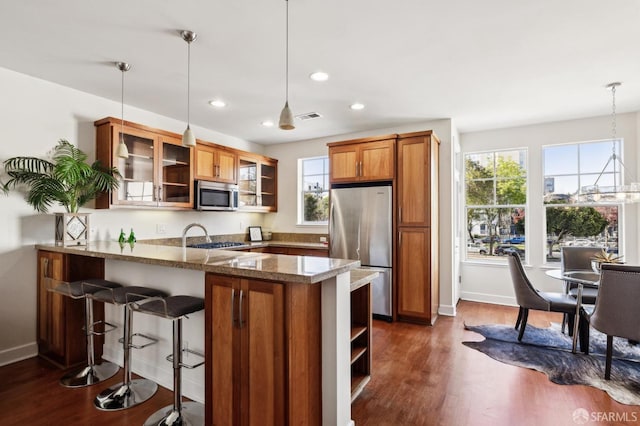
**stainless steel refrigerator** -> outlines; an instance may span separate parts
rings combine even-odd
[[[330,198],[331,202],[329,226],[330,242],[330,257],[347,259],[360,260],[362,267],[373,269],[379,272],[379,277],[372,282],[372,309],[375,317],[390,320],[392,315],[392,188],[390,183],[383,185],[377,184],[373,186],[369,184],[337,185],[332,186]]]

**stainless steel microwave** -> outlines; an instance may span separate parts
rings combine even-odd
[[[214,210],[229,211],[238,209],[238,185],[214,182],[195,180],[195,197],[194,208],[198,210]]]

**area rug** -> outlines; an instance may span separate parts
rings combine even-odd
[[[575,384],[592,386],[604,391],[613,399],[623,404],[632,405],[640,405],[640,345],[630,345],[626,339],[614,338],[614,344],[611,380],[604,380],[606,337],[592,328],[590,334],[590,354],[571,353],[572,340],[554,327],[543,329],[527,325],[523,340],[519,343],[517,339],[518,332],[511,325],[488,325],[470,326],[465,324],[466,329],[480,334],[485,337],[485,341],[462,343],[487,355],[494,359],[507,364],[528,368],[545,373],[552,382],[563,385]]]

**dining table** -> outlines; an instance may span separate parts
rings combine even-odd
[[[572,347],[572,353],[576,353],[578,337],[578,327],[579,325],[580,311],[582,307],[582,294],[584,285],[588,285],[592,287],[598,287],[600,280],[600,273],[588,270],[572,270],[553,269],[545,271],[545,274],[550,277],[555,279],[562,280],[565,284],[565,293],[568,293],[569,284],[572,283],[577,284],[578,288],[577,294],[576,317],[574,324]]]

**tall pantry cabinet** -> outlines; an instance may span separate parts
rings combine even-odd
[[[398,135],[397,146],[397,253],[398,257],[397,270],[396,303],[398,319],[433,324],[437,316],[439,301],[439,287],[438,212],[438,176],[439,140],[431,131]]]

